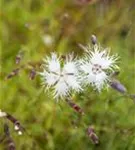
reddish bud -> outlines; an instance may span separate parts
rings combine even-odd
[[[32,80],[35,78],[36,74],[36,72],[34,68],[30,71],[29,77],[31,81]]]
[[[83,115],[84,115],[84,112],[81,107],[76,104],[70,100],[66,99],[68,100],[66,100],[69,105],[70,106],[77,112]]]

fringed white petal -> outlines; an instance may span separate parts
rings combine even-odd
[[[96,45],[92,47],[87,47],[86,55],[83,57],[85,58],[80,61],[81,67],[79,68],[81,68],[83,79],[85,79],[85,83],[83,80],[82,82],[86,84],[90,84],[90,83],[96,87],[100,92],[101,90],[107,82],[109,77],[106,75],[106,71],[109,70],[113,71],[115,69],[113,68],[118,68],[118,65],[117,67],[116,62],[118,58],[116,55],[110,56],[109,55],[109,49],[103,49],[100,45]]]
[[[81,88],[79,78],[79,73],[77,64],[76,60],[73,60],[73,55],[70,55],[66,57],[66,59],[65,63],[61,65],[60,59],[59,59],[55,53],[52,53],[51,59],[50,57],[48,57],[44,60],[45,64],[43,64],[44,71],[40,73],[41,77],[42,75],[44,86],[45,84],[47,89],[51,87],[53,90],[54,98],[64,97],[68,95],[69,95],[72,90],[77,91],[77,92],[81,90]]]
[[[54,96],[55,98],[62,97],[63,97],[69,94],[69,88],[65,81],[64,81],[62,77],[55,86],[54,89]]]
[[[48,71],[52,72],[56,72],[59,73],[60,71],[60,61],[56,54],[54,53],[53,52],[51,58],[47,57],[46,64],[47,69],[48,67]]]
[[[94,83],[96,87],[98,90],[98,91],[102,91],[101,90],[107,81],[108,80],[108,76],[104,73],[106,72],[101,72],[100,74],[96,75],[96,81]]]

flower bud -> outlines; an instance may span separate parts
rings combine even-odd
[[[91,139],[94,144],[99,144],[99,139],[95,132],[93,127],[89,126],[87,130],[87,133],[88,135]]]
[[[113,80],[110,85],[111,87],[119,92],[124,94],[125,93],[127,92],[126,88],[123,86],[125,85],[123,85],[117,80]]]
[[[93,45],[97,44],[97,39],[95,35],[92,35],[91,37],[91,41]]]

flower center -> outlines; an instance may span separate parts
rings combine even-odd
[[[92,71],[93,73],[97,75],[98,74],[102,72],[102,68],[101,65],[95,64],[93,64]]]

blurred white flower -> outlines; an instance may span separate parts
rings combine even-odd
[[[7,114],[6,113],[1,111],[1,108],[0,110],[0,119],[2,117],[6,117]]]
[[[84,59],[82,60],[81,61],[81,70],[83,71],[85,78],[84,77],[85,83],[86,84],[90,84],[95,87],[98,91],[102,91],[101,90],[104,86],[105,84],[107,87],[107,84],[106,84],[109,80],[109,75],[108,77],[107,72],[108,70],[113,71],[113,69],[118,68],[117,64],[116,66],[116,60],[119,58],[115,55],[111,56],[109,56],[109,49],[104,49],[98,45],[94,45],[93,48],[89,47],[86,47],[86,54]]]
[[[42,36],[43,41],[46,46],[51,46],[53,44],[54,40],[52,36],[48,34],[44,34],[46,35]]]
[[[66,56],[65,61],[65,63],[61,61],[61,60],[54,52],[53,54],[52,52],[51,57],[46,57],[44,60],[45,63],[43,65],[43,72],[40,73],[40,76],[41,74],[43,80],[43,84],[45,87],[47,89],[52,87],[54,92],[53,93],[54,97],[57,98],[61,97],[61,98],[70,94],[70,91],[73,90],[77,91],[77,92],[81,90],[79,77],[78,74],[79,74],[78,69],[77,61],[75,60],[73,60],[73,55],[70,55]]]

